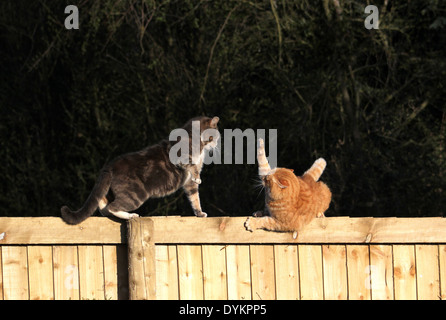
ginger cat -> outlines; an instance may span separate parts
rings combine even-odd
[[[257,157],[259,165],[259,175],[265,188],[265,212],[268,216],[263,216],[263,212],[258,212],[254,213],[254,218],[251,217],[246,220],[245,225],[246,229],[251,232],[257,229],[263,229],[273,231],[293,232],[293,238],[297,239],[297,233],[315,217],[324,217],[324,212],[328,209],[331,199],[331,193],[326,184],[318,181],[326,166],[326,161],[321,158],[315,161],[311,168],[304,173],[302,177],[298,177],[293,173],[293,169],[279,168],[271,169],[266,158],[265,153],[263,140],[259,138],[259,145],[257,153]]]

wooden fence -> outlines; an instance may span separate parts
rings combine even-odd
[[[279,233],[263,231],[247,232],[242,225],[246,218],[151,217],[131,220],[127,223],[118,223],[105,218],[91,218],[76,226],[68,226],[58,218],[0,218],[0,299],[248,299],[446,299],[446,218],[352,218],[342,217],[315,219],[295,240],[290,233]]]

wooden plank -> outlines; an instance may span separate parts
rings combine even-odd
[[[0,300],[1,300],[5,299],[3,297],[3,278],[2,273],[3,275],[2,268],[2,249],[0,245]]]
[[[350,300],[371,300],[371,293],[370,286],[371,288],[370,277],[369,248],[367,245],[347,245],[347,265],[348,287],[348,296]]]
[[[203,277],[204,295],[204,299],[209,300],[227,300],[227,289],[226,266],[226,257],[225,246],[219,245],[202,245],[203,267]]]
[[[103,254],[104,276],[104,280],[105,300],[118,300],[118,293],[119,275],[118,271],[119,267],[118,258],[118,247],[115,245],[103,245]]]
[[[179,300],[178,277],[178,271],[177,250],[175,245],[157,245],[156,248],[156,299],[161,300]]]
[[[29,279],[29,300],[54,300],[53,271],[52,246],[28,246],[27,251],[28,251]]]
[[[446,243],[446,218],[360,218],[338,217],[315,219],[300,233],[298,239],[293,239],[291,233],[283,233],[258,230],[251,232],[246,231],[244,227],[245,217],[219,217],[200,219],[193,217],[151,217],[154,221],[154,227],[156,231],[154,243],[214,243],[231,244],[254,243],[322,243],[326,244],[333,243],[387,243],[391,244],[400,243]],[[198,232],[201,237],[196,237]]]
[[[418,300],[438,300],[440,297],[439,268],[438,249],[438,245],[415,245],[416,255],[417,277],[417,294]]]
[[[144,260],[143,258],[144,266],[144,273],[146,289],[147,299],[153,300],[156,299],[156,279],[155,258],[156,254],[155,249],[155,244],[152,240],[154,235],[153,220],[148,218],[141,220],[142,244],[143,250]]]
[[[413,300],[417,299],[416,276],[415,249],[413,245],[395,245],[393,246],[394,290],[394,296],[396,300]]]
[[[146,288],[144,272],[145,272],[144,265],[144,259],[143,238],[140,219],[130,219],[128,222],[128,246],[129,268],[129,296],[131,300],[144,300],[148,299],[148,295],[146,291]]]
[[[275,293],[274,249],[273,245],[250,245],[251,269],[252,293],[252,300],[271,300],[276,298]]]
[[[259,230],[252,232],[245,231],[244,224],[247,217],[211,217],[204,219],[199,219],[195,217],[150,217],[154,222],[154,227],[157,231],[153,239],[155,243],[165,244],[174,243],[212,243],[231,244],[254,243],[365,243],[389,244],[408,243],[446,243],[446,219],[438,217],[430,218],[359,218],[337,217],[314,219],[299,235],[298,239],[293,239],[291,233],[282,233]],[[16,218],[2,217],[0,221],[0,232],[1,236],[0,245],[17,244],[121,244],[126,242],[126,224],[122,222],[116,222],[104,217],[91,217],[79,225],[71,226],[64,223],[60,218],[52,217],[35,218],[31,217],[20,217]]]
[[[130,299],[134,300],[151,299],[156,299],[156,281],[155,258],[155,246],[152,240],[154,231],[153,226],[153,221],[150,219],[145,219],[137,218],[128,220],[128,241],[129,263],[129,271]]]
[[[446,299],[446,245],[439,245],[439,254],[440,274],[440,289],[441,299],[444,300]]]
[[[126,243],[126,238],[125,231],[121,223],[102,217],[92,217],[77,225],[68,225],[59,218],[51,217],[24,217],[8,218],[2,217],[0,220],[0,234],[4,234],[0,241],[0,245],[15,244],[111,244]]]
[[[298,252],[299,272],[300,280],[300,299],[305,300],[320,300],[324,299],[323,284],[322,256],[321,247],[320,245],[298,245]]]
[[[250,256],[249,245],[227,245],[226,250],[227,278],[228,282],[228,299],[233,300],[251,300],[251,279]]]
[[[91,245],[89,246],[84,245],[78,246],[79,272],[80,300],[105,300],[104,284],[103,253],[102,246],[96,245]]]
[[[392,245],[370,245],[370,260],[371,292],[373,300],[393,300],[393,262]]]
[[[179,286],[180,299],[185,300],[203,300],[203,282],[202,259],[202,253],[201,246],[197,245],[177,245],[178,266]]]
[[[348,297],[347,274],[346,259],[346,249],[345,245],[322,245],[324,281],[324,296],[325,300],[346,300]]]
[[[78,254],[77,246],[53,246],[53,266],[54,288],[55,300],[79,300],[80,297],[79,292],[79,277]]]
[[[27,247],[22,246],[4,246],[2,247],[3,283],[3,292],[5,300],[29,300],[28,279]]]
[[[279,300],[296,300],[300,298],[299,285],[299,277],[298,260],[297,245],[274,245],[275,278],[276,288],[276,298]]]

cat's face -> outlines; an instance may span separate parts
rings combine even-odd
[[[297,178],[294,174],[292,169],[281,168],[277,168],[270,171],[267,175],[262,178],[264,184],[266,188],[266,193],[268,198],[272,200],[279,200],[291,195],[292,194],[297,195],[299,191],[299,182]]]
[[[202,147],[207,150],[211,150],[217,148],[218,142],[220,138],[220,134],[218,130],[217,124],[220,118],[216,117],[211,118],[208,118],[205,120],[201,129],[201,139]]]

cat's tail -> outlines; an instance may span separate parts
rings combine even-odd
[[[82,207],[78,211],[73,211],[66,206],[61,207],[61,211],[62,219],[68,224],[74,225],[80,223],[92,215],[97,208],[99,204],[100,199],[105,197],[110,187],[111,182],[112,178],[112,173],[108,170],[103,170],[98,178],[94,187],[89,196]]]
[[[264,147],[264,143],[263,139],[259,139],[258,143],[259,141],[257,152],[257,157],[259,169],[258,173],[260,176],[264,176],[268,174],[268,172],[272,170],[271,169],[266,156]]]
[[[314,163],[311,168],[307,170],[304,174],[304,176],[307,175],[311,176],[317,182],[325,169],[326,165],[326,161],[322,158],[318,158]]]

